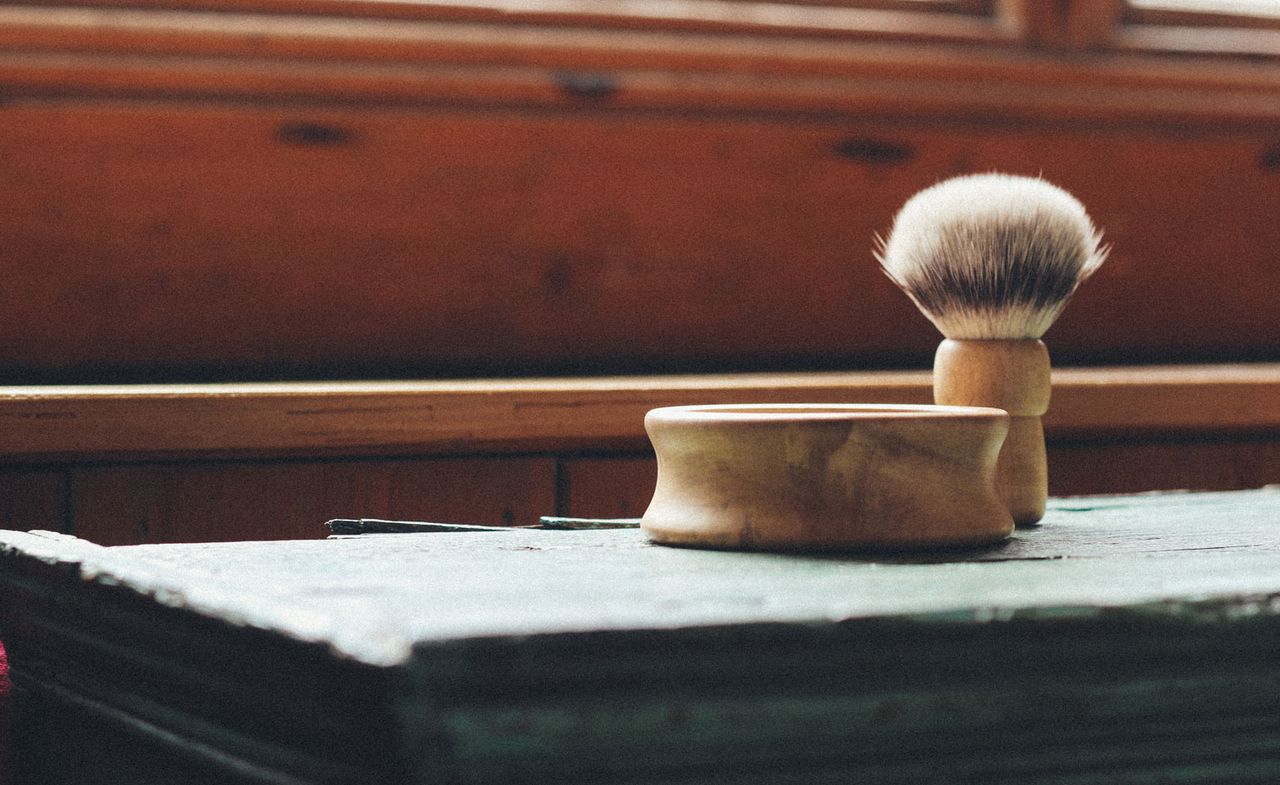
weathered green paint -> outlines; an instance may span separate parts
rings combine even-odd
[[[1034,784],[1280,782],[1280,488],[1246,492],[1053,500],[1044,523],[995,548],[957,553],[809,556],[682,550],[650,545],[636,530],[458,532],[348,537],[324,541],[99,547],[61,535],[0,532],[0,631],[9,646],[17,681],[46,708],[88,702],[109,708],[92,715],[103,729],[139,723],[152,755],[194,761],[237,782],[461,782],[1030,783]]]

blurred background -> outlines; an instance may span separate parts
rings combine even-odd
[[[937,333],[880,272],[870,250],[904,199],[950,175],[994,170],[1044,176],[1085,202],[1115,251],[1046,337],[1057,365],[1280,360],[1280,3],[1259,0],[181,0],[7,3],[0,11],[0,378],[6,384],[382,378],[928,367]]]
[[[1114,251],[1045,337],[1058,371],[1047,426],[1052,494],[1248,488],[1280,480],[1280,2],[1246,0],[30,0],[0,6],[0,527],[53,529],[102,543],[324,536],[326,517],[394,517],[484,523],[533,523],[540,514],[636,517],[651,498],[656,468],[641,423],[648,408],[679,403],[749,401],[927,401],[936,331],[879,270],[871,249],[909,195],[953,174],[994,171],[1043,176],[1081,198]]]

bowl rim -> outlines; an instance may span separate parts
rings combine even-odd
[[[1000,421],[1010,416],[1005,410],[989,407],[919,404],[875,403],[744,403],[740,404],[701,404],[661,407],[650,410],[645,418],[673,422],[731,422],[740,423],[837,422],[923,420],[949,421],[964,420]]]

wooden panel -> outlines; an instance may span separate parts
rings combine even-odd
[[[1172,8],[1163,8],[1158,4],[1126,3],[1125,24],[1119,27],[1118,44],[1137,49],[1194,53],[1227,53],[1252,56],[1256,60],[1280,57],[1280,16],[1274,15],[1274,10],[1244,5],[1234,8],[1220,4],[1218,9],[1192,9],[1173,2]]]
[[[1240,487],[1233,456],[1233,446],[1226,444],[1100,444],[1050,445],[1050,492],[1054,495],[1136,492],[1149,490],[1216,489],[1232,489]]]
[[[1249,440],[1212,442],[1162,441],[1147,442],[1049,443],[1051,493],[1056,496],[1144,492],[1154,490],[1230,490],[1254,488],[1280,483],[1280,441]],[[653,493],[656,474],[655,460],[645,456],[569,458],[562,463],[563,491],[568,515],[584,517],[637,517],[643,513]]]
[[[86,460],[137,455],[184,457],[224,453],[361,455],[412,452],[547,451],[578,447],[598,449],[624,443],[642,450],[648,443],[643,430],[643,415],[655,406],[724,401],[928,401],[928,373],[876,373],[857,374],[731,375],[311,384],[307,383],[97,387],[0,388],[0,455]],[[1280,424],[1280,407],[1261,415]],[[1274,372],[1280,390],[1280,369]]]
[[[559,500],[553,458],[535,458],[118,465],[74,469],[75,532],[80,537],[107,544],[156,542],[323,537],[322,521],[335,517],[375,517],[497,524],[528,523],[553,512],[584,517],[635,517],[642,514],[652,494],[656,468],[651,457],[639,455],[565,457],[560,464]],[[1280,441],[1243,440],[1234,442],[1050,443],[1050,491],[1056,495],[1133,492],[1161,489],[1236,489],[1280,483]],[[11,492],[2,499],[6,528],[61,528],[59,472],[0,474]],[[13,494],[14,489],[40,493]]]
[[[505,459],[401,460],[379,461],[108,466],[74,469],[74,534],[101,544],[313,538],[327,536],[323,521],[337,517],[381,517],[497,524],[531,523],[554,510],[554,463],[549,459]]]
[[[643,414],[659,406],[705,403],[788,402],[931,402],[929,372],[805,373],[367,383],[0,388],[0,455],[23,460],[79,461],[141,456],[194,457],[214,455],[374,455],[378,454],[646,449]],[[1202,438],[1209,434],[1280,433],[1280,364],[1124,368],[1060,369],[1054,372],[1054,394],[1045,425],[1053,438],[1166,434]]]
[[[1247,488],[1263,487],[1270,485],[1280,485],[1280,440],[1264,441],[1238,447],[1235,458],[1240,480],[1240,487]]]
[[[934,340],[930,327],[875,269],[870,244],[908,194],[947,175],[995,168],[1047,176],[1079,194],[1107,231],[1117,251],[1050,335],[1058,358],[1065,362],[1277,359],[1280,333],[1264,293],[1278,286],[1270,254],[1280,237],[1269,207],[1279,198],[1280,63],[1100,55],[1063,56],[1018,50],[981,15],[916,14],[973,28],[970,45],[926,46],[864,38],[874,25],[789,24],[735,14],[750,3],[609,4],[621,17],[575,2],[440,4],[293,0],[213,0],[197,5],[125,0],[138,7],[0,7],[0,233],[11,265],[1,297],[0,369],[8,380],[72,381],[508,374],[746,368],[922,367]],[[1003,0],[1001,20],[1067,20],[1069,45],[1086,46],[1099,36],[1116,1],[1062,5]],[[860,15],[824,2],[803,10],[811,19]]]
[[[1129,56],[1052,57],[1020,46],[1023,35],[1037,44],[1056,44],[1061,35],[1045,25],[1068,26],[1067,35],[1084,40],[1106,2],[1081,3],[1084,19],[1065,19],[1063,4],[1002,0],[997,18],[941,14],[861,13],[832,9],[751,16],[718,2],[614,4],[623,14],[598,13],[602,3],[494,4],[487,12],[425,3],[307,2],[259,4],[215,1],[201,6],[281,11],[267,14],[50,8],[0,7],[0,43],[6,52],[4,80],[19,94],[222,98],[435,101],[470,104],[651,107],[750,111],[939,112],[1011,119],[1192,119],[1212,126],[1221,121],[1277,117],[1273,96],[1280,69],[1266,62]],[[929,38],[931,46],[900,39]],[[40,0],[39,5],[58,6],[60,0]]]
[[[315,18],[338,18],[351,27],[360,27],[360,21],[387,20],[487,23],[495,27],[525,28],[542,25],[594,31],[647,30],[853,38],[874,38],[993,42],[1010,39],[1009,32],[989,17],[986,0],[932,1],[929,8],[914,0],[816,0],[781,0],[788,7],[781,13],[778,2],[683,0],[677,3],[636,3],[629,0],[524,0],[516,5],[506,0],[407,0],[199,0],[76,0],[26,0],[25,6],[61,6],[62,13],[31,11],[9,15],[12,20],[92,28],[85,15],[65,10],[66,6],[107,8],[156,9],[152,14],[117,12],[91,17],[100,29],[107,18],[124,27],[145,27],[148,23],[171,34],[183,24],[203,31],[243,29],[252,12],[272,14],[265,20],[255,20],[259,28],[279,24],[282,16],[298,28],[298,34],[316,34]],[[233,22],[217,24],[233,13]],[[202,13],[209,10],[223,12],[217,16]]]
[[[1245,440],[1212,442],[1160,441],[1154,442],[1049,444],[1050,492],[1055,495],[1071,495],[1101,493],[1126,493],[1153,490],[1227,490],[1253,488],[1280,483],[1280,441]]]
[[[1269,261],[1280,237],[1270,206],[1280,201],[1272,129],[1185,133],[1127,127],[1015,127],[805,119],[712,119],[644,114],[563,114],[46,103],[11,101],[0,110],[0,242],[10,250],[10,271],[1,297],[0,368],[29,379],[259,378],[790,367],[854,367],[877,363],[925,365],[938,336],[870,257],[872,241],[911,192],[949,174],[994,169],[1043,175],[1075,192],[1092,210],[1116,250],[1048,336],[1058,361],[1279,358],[1280,324],[1271,315],[1270,292],[1280,290],[1280,268]]]
[[[55,531],[68,531],[68,521],[66,513],[67,472],[60,468],[0,470],[0,528],[21,530],[40,529]]]
[[[593,518],[625,518],[642,516],[653,494],[656,480],[656,462],[651,456],[620,456],[595,458],[579,457],[565,459],[561,464],[563,515]]]

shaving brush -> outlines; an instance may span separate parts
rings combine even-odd
[[[934,397],[937,404],[998,407],[1010,413],[1010,429],[997,463],[996,487],[1017,525],[1032,525],[1043,517],[1047,496],[1047,464],[1041,420],[1050,400],[1050,360],[1042,338],[1076,289],[1102,263],[1108,250],[1080,202],[1062,189],[1041,179],[997,174],[956,177],[925,189],[907,201],[896,216],[888,240],[880,240],[877,256],[885,272],[944,335],[934,363]]]

